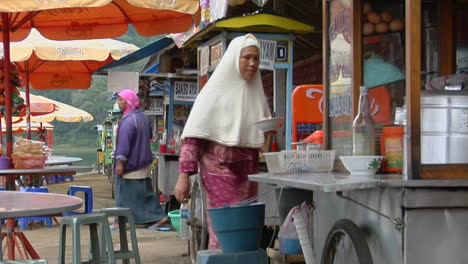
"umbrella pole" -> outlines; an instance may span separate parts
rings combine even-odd
[[[27,135],[27,139],[31,139],[31,127],[30,100],[30,96],[29,71],[29,63],[26,59],[25,63],[26,81],[25,79],[26,84],[25,87],[26,107],[26,119]]]
[[[5,100],[5,115],[4,115],[6,126],[6,144],[7,156],[11,158],[12,152],[12,94],[11,81],[10,58],[10,33],[9,35],[10,28],[9,13],[1,13],[2,25],[3,25],[2,32],[4,51],[4,78]]]

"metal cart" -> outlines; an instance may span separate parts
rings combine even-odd
[[[312,230],[312,245],[316,263],[377,263],[381,264],[454,263],[464,263],[468,257],[468,252],[464,249],[468,231],[466,227],[468,218],[468,180],[436,180],[428,181],[406,180],[400,175],[378,175],[376,179],[353,177],[346,173],[333,173],[273,174],[267,173],[248,176],[250,180],[264,183],[275,184],[281,187],[310,190],[313,197]]]

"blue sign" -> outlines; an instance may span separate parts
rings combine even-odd
[[[287,48],[286,46],[278,45],[276,49],[276,60],[281,61],[285,61],[287,58]]]

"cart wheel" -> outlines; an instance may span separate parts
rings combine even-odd
[[[336,222],[328,234],[323,253],[321,263],[324,264],[371,264],[373,263],[369,248],[365,240],[364,235],[356,224],[350,220],[346,219],[343,219]]]
[[[196,257],[197,251],[207,249],[208,245],[207,219],[206,198],[204,190],[200,179],[197,174],[192,184],[191,191],[190,218],[187,224],[190,226],[192,232],[191,237],[188,242],[189,249],[189,253],[192,263],[196,264]]]

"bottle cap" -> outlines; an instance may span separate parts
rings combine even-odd
[[[367,94],[368,92],[368,90],[366,86],[360,86],[360,93],[363,94]]]

